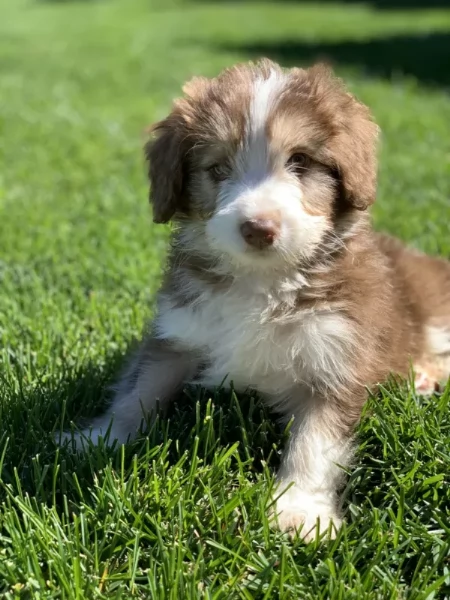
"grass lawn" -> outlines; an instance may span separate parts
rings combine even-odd
[[[373,211],[375,223],[425,251],[450,256],[450,101],[450,9],[439,8],[439,2],[371,0],[365,2],[222,2],[151,0],[70,1],[0,0],[0,598],[46,598],[263,599],[450,599],[450,385],[442,396],[424,400],[402,388],[388,386],[370,401],[359,430],[357,463],[345,491],[346,524],[335,541],[306,544],[270,530],[266,517],[275,467],[285,438],[258,400],[189,389],[168,420],[156,423],[149,436],[117,450],[97,449],[82,457],[55,448],[52,434],[76,419],[99,412],[109,398],[104,389],[120,368],[124,353],[151,314],[168,236],[168,228],[152,226],[141,150],[144,126],[165,115],[182,82],[194,73],[210,75],[236,61],[264,53],[287,64],[307,63],[319,55],[330,55],[354,91],[371,106],[383,130],[379,199]]]

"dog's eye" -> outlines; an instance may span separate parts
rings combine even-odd
[[[296,174],[300,174],[308,169],[311,163],[311,158],[307,154],[301,153],[294,153],[287,162],[287,167]]]
[[[227,177],[228,173],[228,168],[224,165],[218,164],[214,164],[212,165],[206,169],[212,179],[216,182],[224,181]]]

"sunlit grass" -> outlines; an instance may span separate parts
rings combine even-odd
[[[286,39],[325,44],[429,32],[450,33],[450,10],[382,11],[369,3],[237,2],[64,1],[0,0],[0,467],[0,592],[4,598],[182,598],[405,599],[446,598],[450,592],[450,442],[449,389],[440,397],[424,400],[402,388],[387,387],[369,402],[358,436],[358,459],[344,492],[347,522],[335,541],[304,544],[269,529],[267,517],[275,471],[286,436],[257,399],[190,389],[165,420],[158,420],[147,436],[122,449],[95,448],[82,457],[54,448],[53,433],[73,420],[100,411],[108,399],[106,388],[121,367],[124,353],[151,314],[168,236],[167,228],[152,226],[141,150],[144,127],[165,114],[184,80],[194,73],[212,75],[227,64],[248,58],[256,45],[275,51]],[[410,77],[383,78],[356,59],[336,65],[354,92],[370,105],[383,130],[379,199],[374,211],[375,224],[428,251],[450,256],[450,104],[444,87],[447,64],[435,84]]]

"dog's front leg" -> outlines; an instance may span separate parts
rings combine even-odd
[[[281,529],[292,534],[301,529],[300,535],[306,540],[314,539],[317,523],[321,532],[327,530],[332,522],[332,534],[340,527],[341,519],[339,514],[337,493],[344,473],[341,467],[349,464],[352,454],[352,430],[358,419],[353,404],[351,412],[347,410],[335,400],[313,397],[300,405],[294,417],[290,440],[282,458],[280,469],[277,476],[278,485],[277,494],[284,492],[278,500],[274,510],[277,516],[275,521]]]
[[[88,437],[95,445],[102,436],[107,444],[111,444],[115,441],[122,444],[136,436],[145,418],[158,408],[164,411],[169,403],[183,386],[183,384],[194,376],[199,364],[199,360],[195,353],[172,341],[159,339],[149,336],[143,340],[137,354],[131,362],[127,371],[118,383],[112,403],[106,413],[93,420],[90,426],[80,433],[76,432],[72,435],[69,431],[62,434],[61,442],[73,440],[77,449],[82,449],[84,440]]]

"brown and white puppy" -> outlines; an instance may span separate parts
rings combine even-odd
[[[366,211],[376,197],[376,153],[377,129],[366,107],[351,96],[325,66],[285,71],[267,59],[257,63],[234,66],[214,79],[195,78],[184,87],[184,98],[177,100],[170,115],[152,128],[156,138],[146,146],[155,223],[175,223],[167,274],[157,299],[157,312],[151,331],[120,385],[110,410],[75,440],[80,447],[84,435],[95,441],[111,427],[109,441],[125,442],[139,430],[144,412],[151,412],[159,402],[163,408],[185,384],[194,381],[208,387],[232,383],[237,391],[255,390],[287,420],[294,418],[292,433],[277,477],[281,488],[290,487],[277,503],[278,525],[286,531],[302,528],[302,536],[311,537],[319,517],[321,530],[340,523],[336,493],[343,473],[339,465],[348,465],[352,454],[351,437],[369,390],[392,373],[407,375],[410,363],[437,370],[432,376],[444,380],[450,372],[450,264],[404,248],[400,242],[373,233]]]

